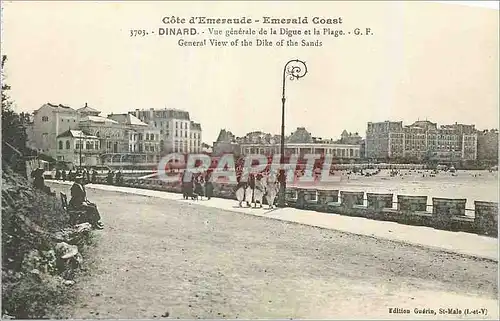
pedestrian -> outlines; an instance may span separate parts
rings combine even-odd
[[[195,183],[194,193],[198,195],[200,198],[201,200],[204,195],[203,179],[201,175],[198,175],[195,179],[194,185]]]
[[[241,179],[242,177],[240,172],[237,176],[237,184],[235,192],[236,196],[237,199],[239,203],[239,207],[242,207],[242,203],[245,199],[246,189],[247,191],[248,182]]]
[[[209,201],[213,195],[214,186],[213,185],[212,180],[211,171],[207,171],[205,178],[205,196],[206,196]]]
[[[116,174],[115,181],[115,185],[119,185],[121,184],[121,180],[122,174],[120,169]]]
[[[61,173],[62,180],[65,181],[66,181],[66,177],[67,179],[66,175],[66,171],[64,168]]]
[[[251,203],[254,201],[255,181],[255,175],[252,173],[250,173],[248,177],[248,183],[247,187],[245,191],[245,200],[247,204],[248,207],[251,207]]]

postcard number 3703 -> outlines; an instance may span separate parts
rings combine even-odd
[[[142,29],[131,29],[130,32],[130,37],[140,37],[147,36],[148,34],[148,32],[146,30]]]

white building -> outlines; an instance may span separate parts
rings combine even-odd
[[[134,158],[136,162],[151,163],[158,162],[160,157],[160,130],[143,122],[132,114],[112,114],[107,117],[127,127],[126,134],[128,141],[128,154],[138,154],[134,156],[143,156]]]
[[[27,132],[28,134],[28,145],[32,148],[36,149],[40,152],[55,158],[57,153],[57,136],[71,129],[77,129],[79,125],[79,116],[77,111],[70,107],[61,104],[57,105],[49,103],[46,103],[33,112],[33,121]]]
[[[202,132],[201,125],[191,120],[189,112],[175,109],[151,109],[147,110],[141,110],[137,109],[128,113],[134,115],[142,121],[160,130],[160,146],[162,154],[174,152],[185,153],[194,153],[201,152],[202,148]]]
[[[100,164],[100,142],[98,137],[91,135],[80,130],[68,130],[58,135],[56,139],[57,148],[56,155],[56,159],[70,164],[74,167],[85,166],[94,166]]]

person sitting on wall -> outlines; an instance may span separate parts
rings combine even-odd
[[[83,176],[77,176],[74,183],[71,188],[71,199],[69,203],[70,209],[85,210],[85,216],[83,219],[88,222],[94,227],[98,229],[102,229],[104,225],[100,222],[101,218],[98,210],[96,204],[92,203],[87,199],[86,192],[83,182]]]

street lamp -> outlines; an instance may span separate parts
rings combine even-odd
[[[281,152],[280,158],[281,172],[280,178],[281,178],[278,202],[278,207],[285,207],[285,201],[286,179],[285,171],[284,167],[285,149],[285,101],[286,103],[285,93],[286,81],[287,77],[291,80],[298,79],[304,77],[307,73],[307,67],[304,61],[296,59],[287,62],[284,67],[283,72],[282,95],[282,113],[281,136],[281,144],[280,148]]]
[[[79,153],[79,167],[81,171],[82,165],[82,137],[83,133],[81,132],[80,132],[80,136]]]

